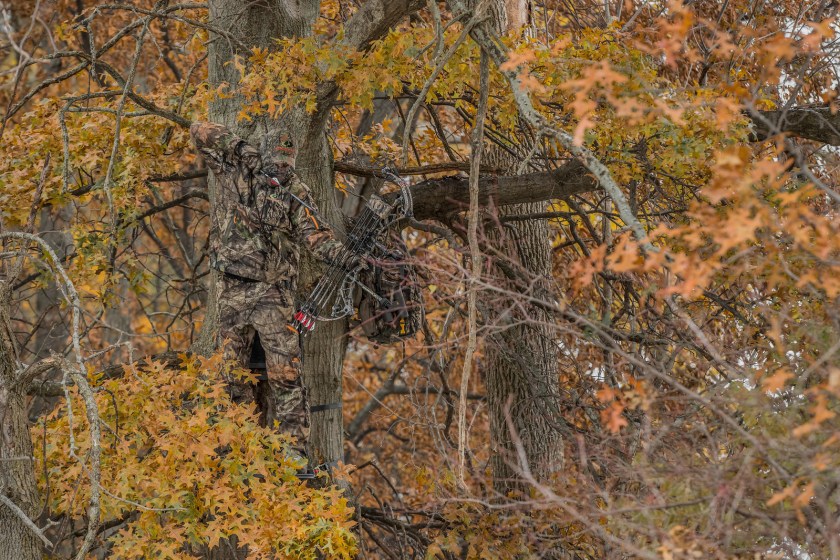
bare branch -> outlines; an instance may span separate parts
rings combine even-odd
[[[474,358],[477,346],[477,283],[480,281],[483,261],[478,238],[479,206],[479,167],[483,151],[484,135],[484,122],[486,117],[489,91],[489,64],[488,55],[483,48],[480,57],[480,74],[479,99],[471,141],[471,165],[469,183],[468,239],[471,258],[471,268],[467,284],[468,296],[468,339],[461,378],[458,414],[458,481],[461,487],[465,489],[466,452],[468,433],[466,422],[467,396]]]
[[[38,361],[30,365],[24,370],[19,375],[15,382],[17,386],[23,387],[29,384],[36,378],[60,366],[62,360],[55,357],[50,357]]]
[[[558,169],[518,176],[481,176],[479,182],[478,200],[480,205],[485,206],[492,202],[497,206],[544,201],[561,198],[567,198],[573,195],[598,190],[599,186],[580,161],[572,160]],[[469,201],[468,178],[460,176],[452,176],[439,179],[432,179],[418,183],[412,187],[415,218],[419,220],[440,219],[465,209]]]
[[[750,110],[749,115],[753,123],[755,140],[765,140],[779,133],[785,133],[791,136],[802,138],[831,145],[840,145],[840,112],[828,107],[796,107],[785,110],[771,111],[760,111]]]
[[[414,102],[411,106],[406,116],[402,142],[403,147],[402,164],[406,165],[408,161],[408,152],[410,141],[410,137],[413,127],[414,120],[418,110],[422,106],[429,91],[445,65],[467,38],[469,33],[473,26],[477,24],[481,15],[475,14],[466,24],[458,37],[442,56],[439,57],[435,66],[432,72],[426,80]]]
[[[205,190],[192,190],[177,198],[149,209],[140,214],[134,219],[138,221],[171,208],[176,207],[193,198],[200,198],[208,201],[209,195]]]

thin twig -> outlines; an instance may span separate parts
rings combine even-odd
[[[425,99],[432,86],[445,65],[467,38],[470,32],[473,28],[480,20],[477,16],[473,16],[465,25],[459,36],[455,41],[439,59],[435,67],[430,75],[427,79],[406,115],[403,136],[403,148],[402,165],[406,166],[408,162],[408,151],[413,124],[414,119],[420,107],[425,103]]]
[[[479,206],[479,172],[483,146],[484,121],[486,116],[489,91],[489,58],[483,48],[480,57],[480,68],[479,101],[471,140],[471,165],[469,181],[470,205],[468,216],[468,239],[471,256],[471,272],[468,284],[468,341],[461,378],[458,415],[458,453],[459,457],[458,472],[458,480],[461,487],[466,487],[465,478],[467,435],[466,417],[467,399],[473,360],[477,344],[477,286],[482,270],[482,258],[478,238]]]

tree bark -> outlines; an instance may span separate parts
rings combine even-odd
[[[514,175],[498,176],[482,176],[479,185],[479,202],[482,207],[492,205],[497,207],[546,201],[594,191],[600,188],[598,183],[578,160],[572,160],[555,170],[530,173],[518,176]],[[451,176],[419,182],[411,189],[413,200],[414,217],[418,220],[436,219],[443,220],[455,213],[464,211],[469,202],[468,178],[461,176]],[[389,201],[395,199],[398,192],[384,197]]]
[[[546,220],[528,220],[509,223],[503,232],[488,235],[489,241],[502,254],[491,257],[491,282],[512,294],[505,298],[492,298],[493,306],[488,307],[486,321],[489,334],[486,346],[486,384],[491,433],[491,465],[496,489],[504,494],[513,489],[524,490],[521,467],[526,466],[537,480],[543,480],[563,466],[563,440],[557,428],[559,381],[556,338],[552,326],[554,319],[546,309],[528,303],[518,296],[523,293],[544,300],[552,267],[549,229]],[[505,210],[504,216],[526,215],[545,211],[544,203],[515,205]],[[516,446],[517,438],[521,443],[527,465],[521,465]],[[519,278],[511,278],[518,271]]]
[[[343,363],[347,342],[346,335],[348,324],[346,320],[319,322],[316,330],[304,339],[303,352],[303,367],[304,377],[309,393],[309,406],[342,403],[342,379]],[[308,130],[307,141],[298,157],[297,166],[298,174],[311,189],[322,213],[330,222],[338,227],[343,225],[341,214],[335,201],[332,168],[332,158],[324,129]],[[343,419],[342,410],[333,408],[312,413],[309,443],[310,460],[313,464],[332,463],[343,460]],[[299,291],[303,294],[309,294],[323,272],[323,266],[308,255],[303,261]],[[344,231],[334,231],[339,237],[343,237]]]
[[[491,465],[495,487],[504,496],[511,490],[526,491],[527,485],[522,478],[522,469],[526,467],[537,480],[545,480],[553,472],[563,467],[563,441],[552,419],[558,413],[559,377],[557,367],[557,348],[552,327],[552,318],[547,311],[522,300],[518,295],[529,292],[538,298],[545,297],[552,268],[548,222],[543,219],[511,222],[505,229],[488,229],[488,245],[492,247],[489,283],[505,288],[511,296],[489,298],[485,308],[485,323],[489,333],[486,344],[486,382],[491,441]],[[491,20],[499,33],[521,26],[527,19],[527,4],[502,0],[493,0],[489,6]],[[512,174],[517,173],[518,159],[499,146],[488,146],[486,164]],[[537,202],[506,207],[505,215],[528,215],[545,211],[545,204]],[[572,162],[572,175],[585,182],[593,181],[580,163]],[[551,191],[557,185],[551,172],[533,175],[542,178]],[[520,444],[525,457],[519,458],[516,444]],[[528,191],[537,191],[536,184],[530,183]],[[505,177],[505,182],[516,182],[516,177]]]
[[[9,326],[9,290],[7,284],[0,282],[0,494],[13,503],[27,516],[31,519],[38,515],[40,507],[34,474],[33,451],[26,411],[26,388],[18,381],[16,373],[16,344]],[[0,502],[0,560],[39,560],[42,556],[41,542],[15,511],[5,504]]]
[[[786,110],[768,111],[753,111],[749,114],[754,126],[754,140],[764,140],[778,133],[784,133],[790,136],[802,138],[831,145],[840,145],[840,112],[829,107],[794,107]]]

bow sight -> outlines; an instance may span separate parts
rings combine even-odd
[[[381,176],[400,187],[400,194],[391,205],[377,195],[371,196],[347,236],[347,240],[338,256],[330,262],[327,271],[317,284],[307,300],[300,305],[294,315],[293,326],[302,336],[314,330],[317,321],[335,320],[353,314],[353,286],[358,283],[357,279],[360,268],[368,258],[379,258],[389,253],[382,238],[389,228],[398,220],[412,216],[412,199],[407,181],[396,174],[392,169],[382,169]],[[331,301],[334,301],[328,315],[327,309]],[[362,288],[369,292],[363,285],[359,283]],[[377,294],[370,294],[377,298]]]

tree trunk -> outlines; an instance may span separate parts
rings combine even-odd
[[[302,111],[283,116],[280,122],[259,118],[245,124],[236,121],[243,101],[238,95],[216,101],[210,106],[210,120],[229,127],[242,137],[260,146],[259,135],[276,134],[282,129],[289,132],[298,142],[300,147],[296,164],[297,173],[312,191],[323,214],[334,224],[341,224],[334,200],[331,158],[323,127],[313,125],[311,117]],[[285,37],[301,37],[310,34],[319,10],[318,1],[292,2],[275,0],[259,3],[244,4],[236,0],[212,0],[210,4],[210,19],[213,26],[224,30],[248,48],[259,47],[272,49],[276,47],[275,39]],[[310,405],[341,403],[341,375],[345,346],[346,321],[321,323],[304,345],[304,381],[308,388]],[[333,409],[313,414],[309,445],[315,462],[336,461],[342,459],[343,443],[341,410]],[[226,82],[230,92],[235,92],[239,77],[231,61],[239,53],[225,37],[215,36],[209,47],[209,82],[214,87]],[[205,354],[213,350],[218,329],[218,304],[214,273],[207,303],[207,316],[194,349]],[[304,294],[320,274],[319,266],[305,257],[299,277],[299,291]],[[215,187],[210,184],[211,211],[215,211]]]
[[[522,468],[527,467],[535,478],[543,480],[563,466],[563,441],[554,421],[558,413],[559,379],[557,365],[557,349],[550,312],[513,296],[506,298],[492,298],[492,303],[485,308],[485,321],[491,331],[486,346],[486,381],[491,433],[491,465],[496,488],[503,494],[512,489],[524,490],[527,486],[522,479]],[[551,277],[551,252],[548,223],[544,220],[514,221],[502,231],[488,232],[488,244],[496,248],[491,256],[490,282],[514,294],[528,290],[536,299],[545,298],[548,293],[547,279]],[[499,33],[518,28],[528,21],[527,2],[493,0],[487,9]],[[491,146],[486,150],[488,164],[513,174],[517,171],[518,159],[500,146]],[[545,211],[543,202],[506,207],[506,215],[520,215]],[[517,440],[521,443],[525,458],[520,458],[517,449]]]
[[[495,300],[493,307],[488,307],[485,319],[491,332],[486,343],[486,384],[491,427],[491,463],[496,489],[503,493],[515,488],[523,489],[520,460],[516,450],[516,437],[520,440],[530,472],[539,480],[545,480],[551,473],[560,469],[563,461],[563,441],[553,420],[558,414],[559,379],[557,367],[557,345],[552,326],[553,318],[545,309],[527,303],[515,295]],[[499,257],[491,257],[491,283],[515,294],[531,286],[536,289],[527,294],[538,299],[546,298],[545,280],[551,275],[551,256],[548,225],[545,220],[516,221],[502,233],[490,236],[496,249],[509,257],[502,267],[498,266]],[[511,207],[505,215],[521,215],[544,211],[544,205],[538,203]],[[507,275],[521,275],[515,281]]]
[[[310,406],[338,403],[342,403],[342,381],[343,363],[347,342],[347,320],[319,322],[315,331],[306,337],[303,349],[303,365],[304,379],[308,389]],[[335,202],[332,169],[332,157],[323,128],[313,127],[307,122],[309,129],[297,161],[297,171],[302,180],[309,186],[318,202],[321,213],[333,224],[340,228],[343,224],[342,216]],[[316,412],[312,416],[309,442],[310,460],[317,464],[330,463],[343,460],[343,418],[342,409],[334,408]],[[302,294],[308,294],[323,272],[323,266],[307,255],[304,260],[299,285]],[[343,237],[344,231],[334,231],[339,237]]]
[[[0,281],[0,493],[13,503],[31,519],[37,516],[40,508],[33,466],[33,450],[26,413],[26,388],[16,383],[15,344],[9,321],[9,287]],[[39,560],[42,556],[42,547],[39,540],[14,511],[5,504],[0,502],[0,560]]]

